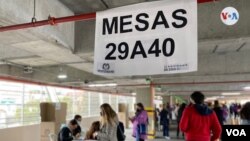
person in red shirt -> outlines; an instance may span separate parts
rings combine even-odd
[[[215,112],[208,108],[204,103],[205,96],[200,92],[196,91],[191,95],[190,100],[191,104],[184,110],[180,123],[180,127],[181,131],[185,133],[186,141],[214,141],[219,140],[222,131],[221,126],[215,113]]]

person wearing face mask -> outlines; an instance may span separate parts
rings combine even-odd
[[[73,132],[77,127],[77,121],[73,119],[73,120],[70,121],[68,125],[68,126],[63,127],[60,131],[58,135],[58,139],[56,140],[61,141],[73,141],[74,137],[73,136]]]
[[[82,117],[79,115],[75,115],[74,120],[78,121],[77,122],[77,127],[74,131],[73,129],[73,135],[75,138],[79,138],[81,135],[81,131],[82,133],[81,128],[81,123]]]
[[[136,108],[136,112],[134,117],[129,118],[133,124],[133,137],[137,138],[136,139],[136,141],[145,141],[143,140],[147,139],[146,130],[146,128],[148,124],[148,117],[147,113],[144,109],[144,107],[142,103],[137,103]]]
[[[206,105],[205,106],[204,101],[205,97],[201,92],[197,91],[191,95],[190,100],[191,104],[187,107],[186,107],[181,118],[180,125],[180,127],[181,131],[185,133],[186,141],[215,141],[219,140],[222,131],[221,126],[215,112],[212,110]]]

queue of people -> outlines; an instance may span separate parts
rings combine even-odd
[[[201,92],[197,91],[190,95],[190,101],[189,106],[183,103],[175,109],[177,125],[176,137],[179,138],[180,133],[182,132],[182,139],[184,136],[186,141],[216,141],[220,139],[223,124],[224,124],[226,119],[229,115],[229,109],[224,105],[220,105],[219,101],[214,101],[214,106],[209,105],[205,103],[205,96]],[[118,116],[109,104],[105,103],[100,106],[100,121],[94,121],[85,136],[84,140],[114,141],[125,141],[126,137],[124,133],[124,127],[123,123],[119,121]],[[136,141],[143,141],[147,139],[147,128],[149,123],[147,114],[142,103],[136,103],[136,111],[134,116],[129,118],[133,125],[133,131],[132,135]],[[58,141],[71,141],[80,137],[81,135],[81,124],[82,118],[80,115],[76,115],[73,120],[70,121],[69,124],[61,129],[58,135]],[[168,140],[170,140],[169,130],[171,117],[171,109],[169,105],[163,105],[161,110],[156,110],[156,117],[158,125],[159,130],[155,129],[163,132],[163,136]],[[240,109],[239,113],[238,113],[242,120],[241,124],[250,125],[250,102],[248,102]]]
[[[91,126],[87,132],[83,140],[89,140],[108,141],[125,141],[126,137],[123,123],[119,121],[118,116],[116,113],[109,104],[105,103],[100,106],[100,121],[97,121],[93,122]],[[137,103],[136,110],[136,112],[134,116],[129,118],[129,119],[133,124],[133,132],[132,136],[134,137],[136,141],[143,141],[147,139],[147,135],[148,117],[147,113],[144,109],[144,107],[142,103]],[[70,120],[68,125],[62,128],[58,134],[58,141],[71,141],[75,139],[79,139],[81,135],[81,129],[80,122],[82,121],[82,117],[79,115],[75,115],[74,119]]]

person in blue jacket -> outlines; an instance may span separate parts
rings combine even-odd
[[[73,135],[73,131],[77,128],[78,124],[76,120],[75,121],[74,119],[70,121],[68,125],[68,126],[63,127],[60,131],[58,135],[58,141],[72,141],[74,139]]]

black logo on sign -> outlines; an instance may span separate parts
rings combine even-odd
[[[106,71],[110,69],[110,65],[108,63],[104,63],[102,67],[102,69]]]
[[[114,69],[112,64],[106,63],[100,63],[98,66],[98,70],[97,71],[101,73],[114,73]]]

